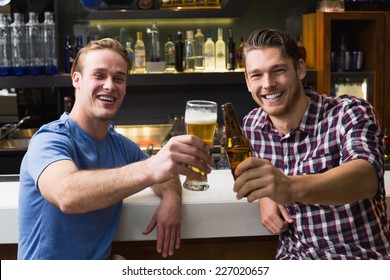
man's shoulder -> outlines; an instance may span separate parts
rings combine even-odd
[[[335,97],[325,96],[323,99],[322,106],[325,110],[330,111],[328,110],[337,111],[344,111],[353,110],[351,111],[361,110],[368,111],[366,110],[372,111],[372,107],[370,103],[367,101],[361,98],[356,97],[351,95],[343,95]]]

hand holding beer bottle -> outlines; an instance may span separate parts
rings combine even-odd
[[[197,100],[191,100],[186,103],[185,117],[185,121],[187,133],[197,136],[203,140],[211,147],[215,131],[217,120],[217,103],[211,101]],[[199,191],[203,191],[208,189],[209,187],[207,179],[204,181],[196,181],[191,178],[187,177],[183,185],[183,187],[190,190]],[[194,167],[190,166],[194,171],[204,174]]]
[[[240,126],[234,112],[232,104],[230,102],[222,105],[223,116],[226,134],[226,139],[225,148],[228,158],[232,174],[235,180],[238,178],[235,174],[236,167],[243,161],[247,158],[252,156],[250,145],[249,141],[243,134]]]

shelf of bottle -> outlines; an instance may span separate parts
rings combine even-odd
[[[172,73],[156,73],[134,74],[130,74],[127,80],[127,86],[169,86],[192,85],[220,85],[243,84],[245,83],[244,72],[240,71],[230,72],[194,72]],[[12,76],[0,77],[0,88],[51,88],[49,87],[65,88],[72,87],[70,74],[56,74],[58,75],[16,76]],[[316,70],[308,70],[306,75],[305,82],[310,83],[315,83],[316,79]]]
[[[170,9],[150,10],[133,10],[125,9],[107,10],[105,9],[90,11],[87,20],[110,20],[115,19],[119,20],[140,19],[149,19],[186,18],[240,18],[245,12],[253,0],[240,1],[234,0],[229,0],[222,8],[218,9],[212,8],[208,9],[204,8],[198,9],[176,9],[168,10]]]
[[[367,78],[365,77],[370,76],[374,75],[374,72],[370,71],[332,71],[331,74],[332,78]]]

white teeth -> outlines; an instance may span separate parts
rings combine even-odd
[[[104,101],[112,102],[115,100],[111,97],[105,96],[99,96],[98,99]]]
[[[282,95],[284,93],[280,92],[279,93],[269,94],[264,97],[268,100],[270,100],[276,98]]]

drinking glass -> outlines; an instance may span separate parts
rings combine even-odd
[[[212,101],[198,100],[191,100],[186,102],[185,118],[185,122],[187,134],[191,134],[197,136],[203,140],[211,147],[215,131],[217,120],[217,103]],[[208,189],[209,185],[206,177],[206,181],[197,181],[187,176],[187,178],[183,184],[183,188],[195,191],[203,191]],[[206,175],[194,166],[190,166],[193,170],[204,175]]]

